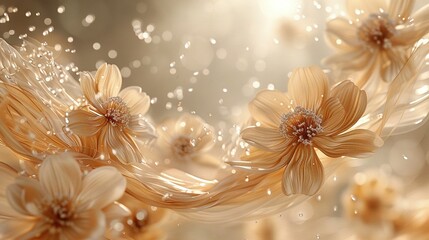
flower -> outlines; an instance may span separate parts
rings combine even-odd
[[[89,104],[88,106],[85,105],[75,110],[70,111],[67,116],[68,126],[75,134],[82,136],[97,136],[99,151],[102,154],[109,154],[109,157],[116,156],[121,163],[139,162],[143,160],[136,141],[140,141],[150,139],[155,137],[153,127],[141,117],[148,111],[150,103],[149,97],[142,91],[140,87],[128,87],[119,92],[121,87],[122,81],[119,69],[114,65],[103,64],[97,71],[95,78],[88,73],[82,73],[80,80],[82,91]]]
[[[130,195],[126,194],[119,200],[120,203],[125,205],[131,212],[130,216],[120,219],[111,222],[111,229],[113,230],[108,232],[107,239],[118,239],[118,235],[122,237],[119,239],[149,240],[156,240],[165,239],[166,235],[164,231],[161,231],[160,227],[165,221],[168,215],[168,210],[150,206],[138,200]]]
[[[214,129],[198,116],[185,113],[176,119],[169,119],[158,126],[157,131],[159,136],[157,140],[157,146],[168,154],[166,154],[165,158],[176,162],[191,162],[218,166],[219,162],[207,152],[212,149],[215,144],[215,140]]]
[[[38,178],[31,178],[18,175],[16,171],[4,164],[0,164],[0,176],[2,180],[0,184],[0,228],[0,238],[5,239],[98,239],[104,234],[106,226],[106,218],[103,208],[109,208],[112,203],[123,195],[126,187],[126,182],[123,176],[113,167],[100,167],[85,175],[81,171],[75,159],[69,153],[63,153],[58,155],[48,156],[42,163],[39,170]]]
[[[347,75],[351,73],[355,73],[359,74],[355,80],[356,85],[363,88],[372,76],[379,77],[386,82],[391,82],[401,69],[410,56],[412,46],[426,34],[429,33],[429,5],[427,5],[415,13],[411,14],[414,4],[413,0],[408,1],[394,0],[383,1],[361,0],[347,0],[347,12],[350,18],[338,17],[328,21],[326,31],[328,40],[338,51],[338,53],[326,59],[325,63],[334,65],[342,74]]]
[[[394,180],[389,181],[383,174],[377,173],[357,173],[354,178],[355,180],[344,193],[342,199],[344,210],[344,212],[348,218],[360,221],[366,224],[380,225],[380,224],[392,222],[400,216],[399,209],[395,209],[398,205],[400,197],[398,185],[394,184]]]
[[[285,167],[282,180],[283,190],[286,195],[297,194],[313,195],[319,190],[324,178],[324,168],[315,151],[315,147],[328,156],[335,158],[343,156],[357,156],[372,152],[382,144],[382,140],[374,133],[368,130],[356,129],[345,132],[361,117],[365,110],[366,104],[366,93],[349,81],[344,81],[337,85],[329,92],[327,77],[319,67],[307,67],[294,70],[289,81],[288,93],[266,90],[259,92],[255,98],[249,103],[249,110],[257,125],[242,129],[241,136],[251,147],[241,156],[242,160],[232,163],[233,165],[251,170],[273,172]]]

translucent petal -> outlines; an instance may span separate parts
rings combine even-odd
[[[345,18],[337,17],[327,22],[326,29],[326,36],[330,43],[333,47],[338,48],[345,50],[358,50],[361,46],[359,41],[357,37],[357,33],[358,29],[357,25]],[[341,44],[338,43],[337,39],[341,39]]]
[[[81,172],[78,163],[70,155],[66,153],[50,156],[45,159],[42,164],[39,171],[39,180],[42,188],[44,192],[49,195],[47,197],[55,198],[59,199],[64,197],[68,199],[73,199],[80,189],[81,185]]]
[[[415,0],[390,0],[390,3],[388,11],[389,16],[398,20],[398,21],[405,20],[410,16],[414,6]]]
[[[300,194],[309,195],[315,195],[322,185],[324,178],[324,173],[323,166],[314,150],[311,146],[307,145],[302,145],[298,146],[290,162],[285,169],[282,182],[283,186],[283,191],[285,195]]]
[[[343,131],[348,129],[358,121],[365,111],[367,104],[367,97],[365,91],[361,90],[352,82],[347,80],[340,83],[333,88],[331,92],[331,96],[338,98],[345,111],[345,117],[342,124],[339,127],[335,133],[339,133]]]
[[[81,211],[85,211],[91,209],[100,209],[106,207],[110,204],[117,200],[122,196],[124,192],[126,187],[126,183],[125,179],[116,168],[108,166],[104,167],[100,167],[93,170],[83,179],[82,190],[79,195],[77,201],[77,208]]]
[[[67,126],[71,129],[71,131],[77,135],[82,136],[92,136],[99,132],[101,128],[103,128],[107,122],[107,118],[92,111],[79,109],[69,112],[67,118],[69,122]]]
[[[342,156],[357,157],[361,157],[366,156],[370,153],[372,153],[377,149],[383,145],[383,140],[375,133],[371,131],[364,129],[356,129],[337,136],[327,136],[319,135],[313,138],[313,144],[321,151],[328,156],[336,158]]]
[[[149,96],[145,93],[144,93],[140,87],[136,87],[135,86],[131,87],[128,87],[124,89],[119,93],[119,97],[121,97],[126,104],[130,110],[131,115],[140,115],[138,114],[144,115],[149,110],[150,104],[150,100]]]
[[[95,77],[96,84],[97,90],[96,92],[101,94],[100,98],[104,100],[105,102],[108,98],[117,96],[121,88],[122,84],[122,79],[120,71],[116,65],[111,65],[104,63],[97,71]]]
[[[344,108],[338,98],[334,97],[330,97],[321,107],[320,109],[320,113],[322,116],[322,125],[324,134],[329,135],[333,134],[341,128],[343,124],[345,117],[346,112]]]
[[[278,128],[274,129],[270,128],[258,127],[249,127],[244,129],[241,133],[241,137],[248,143],[259,148],[263,149],[267,151],[278,152],[284,151],[287,147],[288,143],[287,139],[283,136],[281,134]]]
[[[313,66],[312,67],[302,68],[298,68],[293,71],[288,84],[288,92],[292,98],[295,102],[296,106],[300,106],[306,109],[316,112],[324,100],[324,98],[328,98],[328,79],[325,73],[319,67]]]
[[[279,91],[264,90],[259,92],[253,100],[248,104],[249,111],[253,118],[264,126],[271,127],[277,127],[280,125],[280,121],[282,114],[290,112],[293,106],[290,99],[287,94],[283,93]]]
[[[346,3],[347,12],[353,21],[363,21],[371,14],[376,14],[382,12],[387,12],[388,10],[388,1],[386,0],[347,0]]]

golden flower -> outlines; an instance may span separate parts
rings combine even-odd
[[[207,152],[211,150],[215,143],[214,129],[198,116],[185,113],[177,119],[169,119],[161,124],[157,127],[157,132],[159,136],[157,140],[157,146],[165,151],[169,160],[178,162],[191,161],[198,163],[213,165],[219,165],[219,162]]]
[[[0,184],[0,239],[99,239],[104,233],[106,226],[106,217],[102,208],[109,208],[113,202],[122,196],[126,187],[126,182],[123,176],[113,167],[100,167],[85,175],[81,171],[77,162],[72,156],[66,153],[53,156],[49,156],[42,162],[37,179],[19,176],[16,171],[4,164],[0,164],[0,176],[2,180]]]
[[[357,173],[354,178],[355,180],[343,195],[342,202],[344,207],[344,211],[347,217],[361,221],[366,224],[380,224],[384,222],[391,222],[400,216],[397,208],[398,201],[400,197],[398,187],[392,181],[388,181],[385,176],[379,173]]]
[[[168,213],[166,209],[159,208],[148,205],[127,194],[126,194],[118,201],[130,210],[130,215],[124,218],[115,220],[111,222],[111,231],[108,232],[107,239],[122,239],[145,240],[156,240],[165,239],[166,236],[165,231],[161,231],[161,227],[167,218]]]
[[[140,152],[136,141],[140,141],[150,139],[154,137],[154,129],[142,116],[148,111],[150,104],[150,98],[138,87],[127,87],[120,92],[122,80],[119,69],[114,65],[103,64],[97,71],[95,78],[90,74],[86,72],[82,73],[80,80],[82,90],[90,106],[84,106],[72,111],[68,113],[67,119],[69,128],[76,134],[82,136],[92,136],[96,135],[98,139],[98,149],[101,154],[109,154],[109,157],[116,156],[122,163],[137,162],[142,161],[142,156]]]
[[[344,81],[337,85],[329,92],[327,77],[320,68],[316,67],[294,69],[288,84],[288,94],[276,90],[272,91],[268,90],[262,91],[249,103],[249,111],[256,122],[256,126],[245,128],[241,133],[242,138],[251,146],[242,157],[242,161],[232,162],[233,165],[252,170],[274,172],[286,166],[282,179],[283,190],[286,195],[297,194],[303,194],[312,195],[316,193],[322,184],[324,177],[324,168],[315,151],[315,147],[329,157],[356,156],[371,152],[382,144],[381,139],[374,133],[368,130],[358,129],[347,131],[361,116],[364,112],[366,107],[366,93],[349,81]]]
[[[396,0],[347,0],[347,12],[350,18],[338,17],[327,22],[327,40],[338,50],[337,54],[326,59],[326,63],[335,65],[342,74],[356,73],[361,75],[357,76],[355,83],[360,87],[364,87],[371,76],[381,77],[385,82],[392,81],[410,56],[412,46],[426,34],[429,33],[429,5],[427,5],[415,13],[411,14],[414,4],[413,0],[408,1]]]

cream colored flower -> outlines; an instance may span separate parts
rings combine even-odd
[[[342,201],[345,215],[349,218],[360,221],[366,224],[380,225],[380,224],[392,222],[400,216],[398,205],[400,197],[398,185],[395,185],[393,181],[389,181],[385,176],[377,172],[375,173],[359,173],[355,175],[353,184],[347,189],[343,195]]]
[[[198,163],[202,163],[218,165],[219,161],[215,160],[208,152],[215,145],[215,132],[212,126],[208,125],[205,121],[198,116],[185,113],[176,119],[170,119],[160,124],[157,130],[159,137],[157,140],[157,145],[161,151],[165,151],[167,153],[165,157],[174,162],[192,161]]]
[[[334,65],[343,75],[353,74],[357,73],[355,84],[360,87],[364,87],[371,76],[379,77],[388,82],[393,80],[410,56],[412,46],[426,34],[429,33],[429,4],[422,8],[415,13],[411,14],[415,1],[411,0],[347,0],[347,11],[349,18],[339,17],[327,22],[327,40],[338,50],[337,54],[326,59],[326,63]]]
[[[166,233],[161,228],[166,220],[169,212],[165,209],[150,206],[129,195],[126,194],[118,201],[130,210],[130,216],[120,219],[111,222],[111,229],[108,233],[107,239],[122,239],[145,240],[158,240],[165,239]]]
[[[86,72],[82,73],[80,80],[82,90],[90,106],[84,106],[68,113],[68,127],[76,134],[82,136],[97,136],[98,142],[99,152],[110,157],[116,157],[123,163],[138,162],[142,161],[142,156],[138,148],[137,142],[154,138],[154,130],[151,125],[141,117],[148,111],[150,104],[150,100],[146,93],[142,92],[140,87],[127,87],[120,92],[122,80],[119,69],[114,65],[103,64],[97,71],[95,77]]]
[[[298,194],[314,195],[322,184],[324,177],[324,168],[316,153],[315,147],[330,157],[357,156],[374,151],[383,142],[376,134],[368,130],[358,129],[347,131],[361,116],[364,112],[366,107],[366,93],[349,81],[344,81],[337,85],[329,92],[328,79],[319,67],[297,68],[290,77],[287,94],[276,90],[272,91],[268,90],[262,91],[249,103],[249,110],[257,126],[245,128],[241,133],[242,138],[252,146],[242,157],[242,161],[232,162],[233,165],[257,171],[273,172],[285,167],[282,184],[285,195]]]
[[[48,157],[42,162],[37,179],[20,176],[11,168],[6,165],[0,165],[0,176],[2,180],[0,184],[0,239],[99,239],[104,233],[106,226],[106,220],[103,208],[107,207],[122,196],[126,187],[126,182],[123,176],[113,167],[100,167],[85,175],[81,171],[77,162],[71,155],[65,153]]]

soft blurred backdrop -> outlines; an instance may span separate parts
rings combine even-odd
[[[247,114],[246,104],[258,90],[268,88],[286,90],[288,74],[295,67],[320,64],[320,60],[332,53],[324,39],[324,22],[330,17],[344,14],[344,0],[184,0],[180,1],[162,0],[129,0],[125,1],[105,0],[1,0],[0,5],[0,36],[15,45],[19,45],[23,36],[34,38],[51,46],[59,62],[69,66],[71,72],[93,71],[104,62],[118,65],[121,70],[125,86],[138,85],[152,97],[152,105],[149,114],[156,123],[170,116],[177,116],[183,112],[194,112],[220,130],[244,119]],[[170,234],[169,239],[321,239],[321,229],[312,231],[315,220],[328,218],[322,224],[336,225],[331,218],[341,216],[340,196],[350,177],[361,169],[373,167],[387,169],[397,175],[411,188],[420,189],[426,180],[421,172],[427,171],[429,137],[427,124],[416,132],[390,139],[381,151],[369,159],[328,179],[328,183],[341,182],[328,185],[308,203],[302,204],[284,213],[280,213],[269,220],[257,220],[245,223],[217,224],[207,224],[177,220],[166,229]],[[429,2],[420,0],[416,2],[416,9]],[[404,162],[404,156],[410,161]]]

